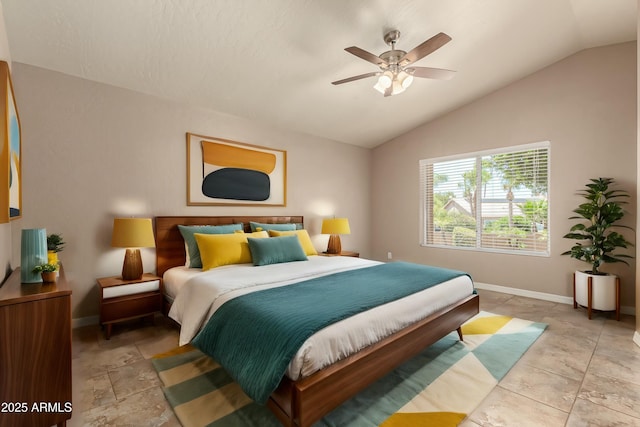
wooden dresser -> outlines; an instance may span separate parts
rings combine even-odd
[[[20,284],[20,270],[16,268],[0,289],[0,427],[11,426],[64,426],[72,414],[71,335],[71,292],[62,270],[56,283]]]

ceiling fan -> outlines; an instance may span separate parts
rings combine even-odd
[[[408,52],[396,49],[395,45],[401,33],[397,30],[392,30],[384,35],[384,40],[392,49],[378,56],[355,46],[345,48],[346,51],[379,67],[380,71],[366,73],[332,82],[332,84],[337,85],[371,77],[377,76],[378,80],[374,88],[386,96],[399,94],[412,84],[414,77],[448,80],[453,77],[456,71],[436,68],[409,66],[415,62],[423,58],[451,41],[451,37],[441,32],[432,37]]]

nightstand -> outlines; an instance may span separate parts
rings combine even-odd
[[[359,253],[358,252],[350,251],[342,251],[338,254],[330,254],[325,252],[319,253],[319,255],[324,256],[342,256],[355,257],[359,257]]]
[[[119,322],[141,317],[152,316],[157,312],[161,312],[163,299],[162,294],[162,278],[151,274],[143,274],[142,278],[137,280],[124,280],[118,276],[102,278],[96,280],[100,289],[100,324],[106,326],[106,340],[110,339],[113,323]]]

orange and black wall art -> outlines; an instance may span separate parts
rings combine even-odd
[[[210,204],[275,205],[284,206],[286,202],[286,152],[279,150],[232,141],[187,134],[188,150],[189,204]]]

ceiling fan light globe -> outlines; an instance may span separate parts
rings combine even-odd
[[[405,91],[405,88],[397,79],[393,81],[392,94],[393,95],[399,94]]]
[[[385,72],[380,76],[378,80],[378,84],[383,88],[385,89],[391,86],[393,81],[391,73],[387,72]]]
[[[373,87],[376,90],[382,94],[384,94],[386,90],[386,88],[382,87],[378,81]]]
[[[407,73],[403,70],[398,76],[398,80],[399,80],[402,87],[404,89],[408,88],[412,83],[414,78],[411,74]]]

